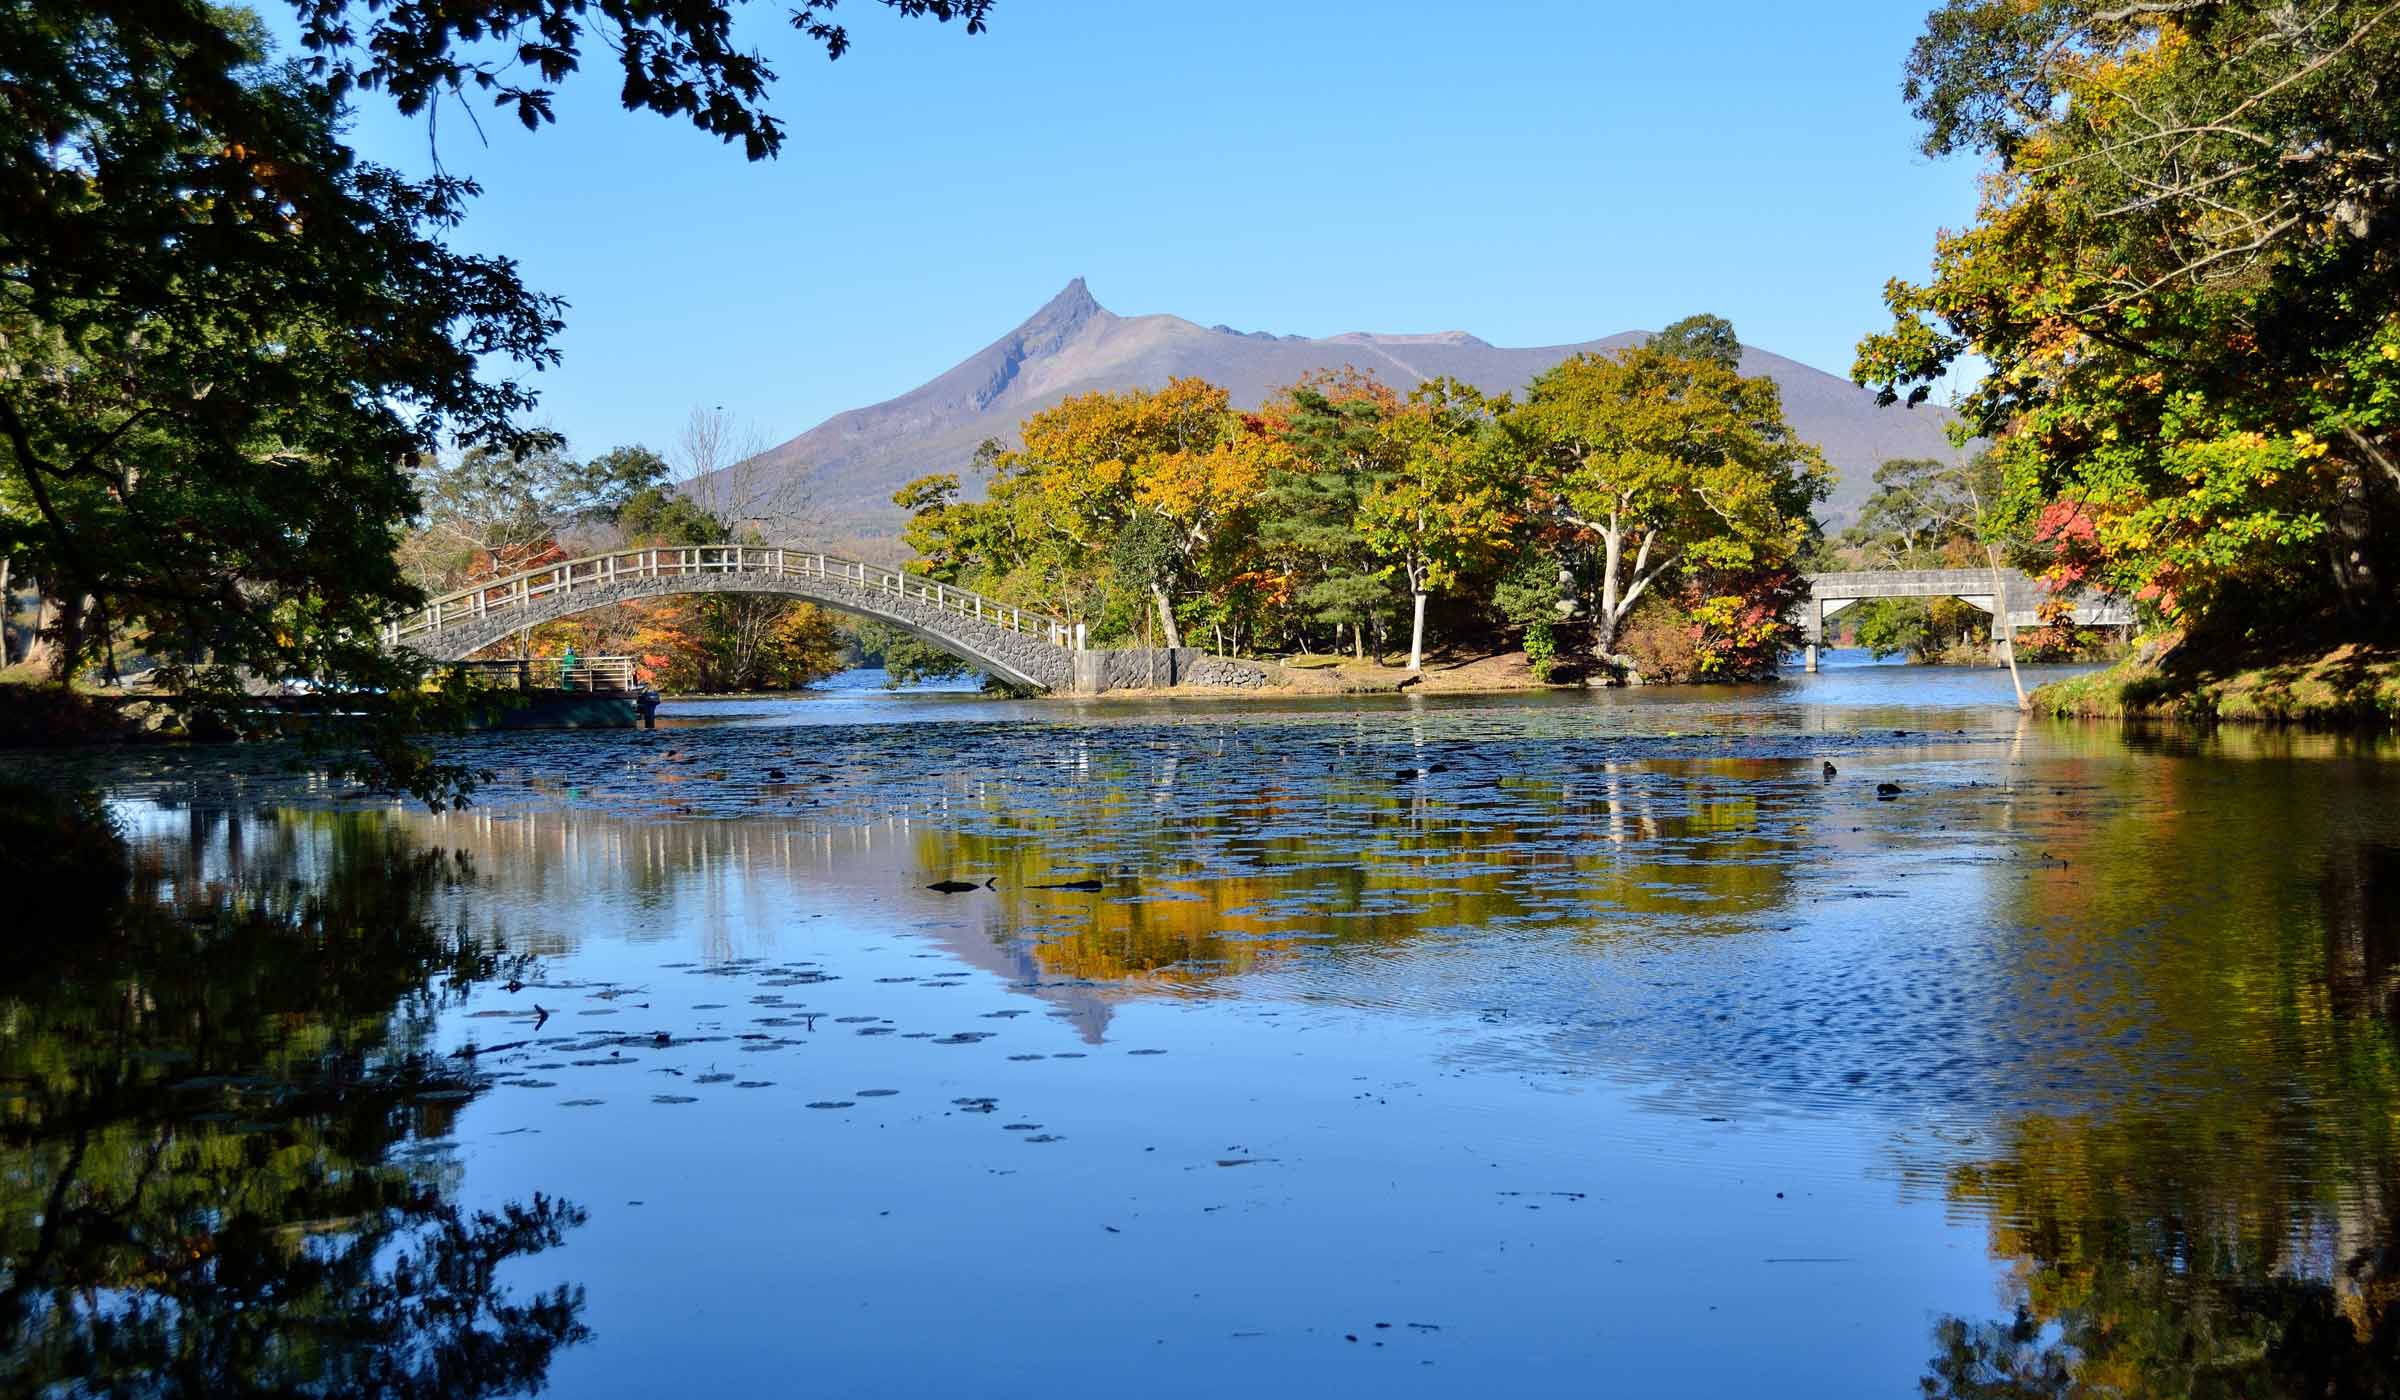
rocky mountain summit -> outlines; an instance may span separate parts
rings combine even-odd
[[[1356,332],[1319,338],[1202,325],[1173,315],[1121,316],[1102,307],[1079,276],[1022,323],[932,381],[882,403],[847,411],[769,450],[759,464],[768,474],[807,473],[821,527],[861,548],[888,554],[902,518],[889,497],[902,483],[929,472],[955,470],[968,477],[975,446],[989,436],[1011,441],[1022,418],[1075,393],[1160,385],[1173,376],[1198,376],[1229,388],[1235,404],[1249,408],[1312,371],[1352,365],[1404,390],[1427,378],[1450,375],[1490,391],[1521,391],[1534,375],[1579,351],[1606,352],[1643,341],[1649,331],[1627,331],[1576,344],[1501,348],[1462,330],[1415,335]],[[1782,386],[1787,416],[1800,436],[1820,447],[1839,474],[1829,516],[1845,516],[1867,492],[1874,466],[1893,457],[1950,457],[1944,411],[1876,406],[1871,394],[1845,380],[1754,347],[1745,347],[1744,372],[1770,375]]]

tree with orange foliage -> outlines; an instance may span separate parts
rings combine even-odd
[[[1175,378],[1164,389],[1097,392],[1074,397],[1024,420],[1022,448],[998,455],[994,499],[1008,504],[1020,522],[1061,539],[1085,565],[1103,565],[1121,581],[1150,595],[1168,646],[1183,645],[1175,598],[1200,578],[1211,553],[1228,539],[1258,500],[1269,460],[1263,446],[1230,409],[1227,390],[1195,378]]]

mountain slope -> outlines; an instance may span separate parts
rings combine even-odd
[[[894,399],[840,414],[763,454],[763,465],[771,474],[806,474],[823,528],[888,554],[902,517],[889,496],[908,479],[950,469],[967,476],[975,446],[988,436],[1013,441],[1021,419],[1074,393],[1162,384],[1172,376],[1197,376],[1227,387],[1237,406],[1252,407],[1311,371],[1352,364],[1404,389],[1423,379],[1447,374],[1491,391],[1521,391],[1534,375],[1579,351],[1612,351],[1645,339],[1648,332],[1630,331],[1574,345],[1502,348],[1463,332],[1416,335],[1354,333],[1316,339],[1204,326],[1170,315],[1120,316],[1101,307],[1078,277],[1025,322],[932,381]],[[1878,408],[1867,390],[1797,362],[1746,346],[1743,370],[1772,376],[1782,388],[1787,417],[1801,437],[1820,446],[1839,474],[1828,518],[1847,517],[1866,494],[1874,466],[1893,457],[1950,457],[1945,413],[1934,409]]]

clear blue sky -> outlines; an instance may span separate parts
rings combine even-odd
[[[559,124],[531,134],[484,108],[481,139],[453,106],[439,125],[443,161],[486,187],[458,241],[520,258],[529,282],[570,300],[563,367],[541,376],[546,418],[585,453],[636,439],[665,448],[693,406],[724,405],[773,441],[914,386],[1003,333],[1078,274],[1108,308],[1288,333],[1469,330],[1501,345],[1573,342],[1705,310],[1730,317],[1746,341],[1845,374],[1857,336],[1878,324],[1884,279],[1923,272],[1935,229],[1967,222],[1976,168],[1919,157],[1897,84],[1930,0],[1734,0],[1685,7],[1578,0],[1492,0],[1485,4],[1001,0],[987,34],[896,17],[862,0],[842,6],[858,46],[830,65],[784,26],[785,3],[744,8],[747,42],[773,55],[780,78],[771,106],[790,128],[781,159],[754,165],[683,123],[617,108],[612,55],[596,43],[561,92]],[[372,159],[422,171],[429,133],[368,93],[353,137]]]

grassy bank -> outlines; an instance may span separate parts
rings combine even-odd
[[[2333,646],[2297,648],[2276,654],[2233,657],[2206,653],[2171,635],[2145,643],[2112,668],[2039,687],[2031,697],[2037,711],[2068,717],[2142,716],[2326,726],[2388,726],[2400,722],[2400,644],[2351,642]]]
[[[0,749],[127,742],[150,736],[142,717],[128,714],[128,704],[120,697],[103,697],[25,679],[0,678]]]

